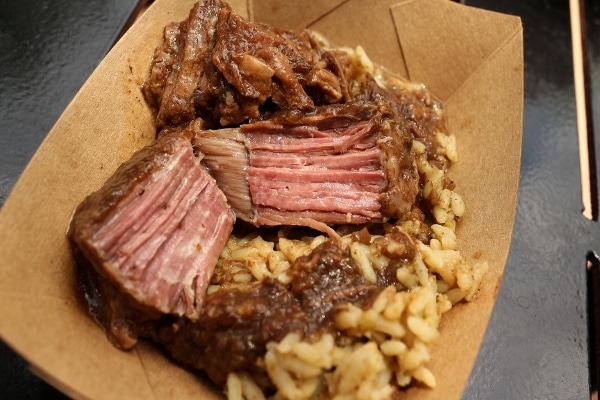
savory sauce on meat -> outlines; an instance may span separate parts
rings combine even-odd
[[[162,326],[155,339],[165,346],[173,357],[187,365],[206,372],[211,379],[218,384],[223,384],[229,372],[243,370],[252,373],[264,354],[268,342],[281,340],[287,333],[294,332],[306,338],[316,333],[335,332],[334,321],[337,305],[350,303],[362,308],[368,306],[382,289],[382,285],[369,283],[361,274],[357,265],[348,252],[331,240],[318,247],[309,256],[298,258],[291,268],[292,282],[286,285],[272,279],[241,285],[237,284],[224,285],[206,298],[204,312],[196,323],[183,318],[174,323]]]

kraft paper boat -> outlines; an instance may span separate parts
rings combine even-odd
[[[221,399],[221,392],[194,374],[179,367],[152,344],[141,342],[134,351],[125,352],[115,349],[89,315],[77,292],[74,262],[65,235],[72,210],[86,195],[100,187],[112,172],[136,150],[153,140],[153,119],[139,88],[147,73],[154,48],[160,43],[165,24],[185,19],[194,0],[157,0],[121,39],[86,82],[46,138],[0,211],[0,337],[29,362],[34,371],[71,397],[95,399]],[[320,32],[337,45],[363,46],[373,61],[412,80],[425,83],[446,104],[450,131],[457,135],[459,159],[450,172],[467,205],[467,213],[457,228],[461,251],[468,257],[488,260],[490,268],[476,301],[453,308],[441,323],[442,340],[435,349],[430,367],[438,381],[437,389],[411,388],[405,396],[412,399],[459,398],[469,377],[497,295],[509,249],[515,214],[520,165],[523,103],[523,58],[522,27],[520,18],[471,8],[446,0],[381,0],[366,2],[359,0],[337,0],[284,2],[277,0],[236,0],[229,3],[243,16],[292,29],[307,27]]]

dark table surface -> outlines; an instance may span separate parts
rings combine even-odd
[[[589,301],[595,291],[593,285],[588,286],[587,260],[597,266],[596,251],[600,252],[600,228],[597,222],[583,218],[579,166],[579,156],[568,0],[466,0],[468,5],[521,16],[524,28],[525,82],[525,100],[521,179],[513,239],[500,293],[480,353],[463,397],[469,399],[587,399],[595,382],[594,339],[588,321],[594,321]],[[137,4],[137,0],[0,0],[0,206],[4,202],[32,155],[68,103],[117,38]],[[26,362],[0,341],[0,399],[60,399],[64,396],[29,372]],[[600,133],[600,5],[595,1],[587,0],[585,6],[588,31],[591,86],[596,133]],[[600,142],[597,138],[594,150],[597,155]]]

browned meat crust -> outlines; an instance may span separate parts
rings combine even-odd
[[[252,23],[242,18],[226,4],[218,0],[210,0],[196,4],[185,21],[166,27],[163,45],[156,50],[149,74],[143,86],[143,91],[149,104],[157,110],[156,126],[160,129],[166,126],[186,124],[196,118],[202,118],[209,129],[239,123],[260,117],[265,108],[311,110],[317,105],[346,101],[350,98],[347,79],[348,65],[344,65],[344,57],[337,56],[337,51],[317,50],[309,35],[280,30],[264,24]]]
[[[224,197],[209,174],[202,168],[193,153],[190,135],[174,130],[165,133],[152,145],[141,150],[119,168],[101,189],[87,197],[75,210],[70,227],[69,237],[100,275],[145,308],[161,313],[197,319],[201,311],[205,293],[221,249],[232,231],[234,217]],[[117,342],[128,342],[116,338]]]

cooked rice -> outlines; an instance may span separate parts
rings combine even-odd
[[[432,350],[441,333],[438,329],[442,316],[458,302],[473,300],[488,267],[486,262],[469,263],[459,252],[455,230],[457,220],[465,213],[465,205],[460,195],[444,186],[447,166],[441,169],[427,160],[424,143],[414,140],[412,149],[416,155],[418,170],[424,182],[421,195],[431,206],[431,211],[436,223],[428,226],[418,218],[407,217],[393,224],[413,239],[419,252],[413,262],[397,268],[396,277],[406,290],[390,286],[382,291],[369,309],[363,310],[351,304],[342,307],[335,320],[336,329],[353,339],[343,345],[336,344],[331,333],[303,339],[291,332],[280,342],[269,342],[264,360],[265,368],[277,391],[270,399],[388,399],[395,390],[416,383],[432,388],[436,386],[435,376],[428,368]],[[329,238],[322,235],[292,239],[287,238],[288,228],[281,228],[278,238],[269,241],[255,233],[243,237],[231,236],[220,258],[210,291],[219,290],[219,286],[226,282],[245,283],[272,277],[287,285],[291,279],[288,273],[291,264],[299,257],[307,255]],[[380,249],[379,235],[372,235],[369,245],[356,241],[349,227],[340,227],[338,232],[364,277],[371,282],[376,282],[376,270],[390,262]],[[265,395],[246,373],[230,373],[225,390],[229,400],[265,399]],[[451,163],[457,160],[456,137],[439,131],[436,136],[443,154]],[[355,65],[371,73],[379,80],[383,79],[362,49],[346,50],[355,57]],[[397,81],[409,90],[422,89],[419,85]],[[427,244],[419,239],[423,232],[431,232],[431,238]],[[387,254],[393,253],[395,241],[387,241]]]

